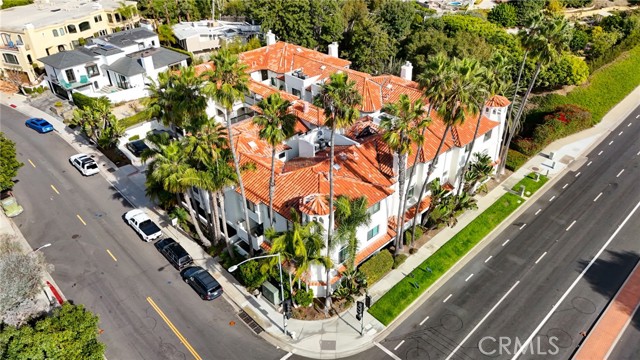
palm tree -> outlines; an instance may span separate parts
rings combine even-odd
[[[167,144],[156,144],[157,149],[149,149],[142,153],[141,160],[144,162],[151,160],[147,169],[147,177],[156,182],[161,183],[165,190],[178,196],[182,193],[196,231],[204,246],[208,247],[212,245],[207,238],[203,234],[199,224],[198,216],[193,207],[189,189],[202,183],[203,173],[193,168],[189,163],[189,155],[183,151],[183,144],[177,141],[172,141]]]
[[[230,118],[230,114],[235,103],[244,99],[244,95],[248,90],[247,84],[249,79],[246,70],[247,66],[239,62],[238,57],[223,49],[217,52],[212,58],[215,70],[205,73],[209,80],[204,87],[204,93],[218,104],[224,108],[224,118],[227,128],[229,144],[239,186],[241,195],[241,201],[244,215],[245,227],[250,247],[250,256],[253,257],[254,253],[254,245],[251,231],[244,185],[241,175],[240,165],[234,144],[233,136]]]
[[[327,234],[327,247],[329,250],[332,246],[332,239],[334,227],[334,179],[335,133],[336,129],[345,128],[354,124],[359,117],[359,112],[356,107],[361,103],[362,97],[357,91],[355,81],[349,81],[346,73],[336,73],[331,74],[329,83],[324,85],[321,97],[324,109],[326,120],[326,125],[331,127],[329,181],[330,186],[329,201],[330,216]],[[325,311],[327,313],[330,300],[329,294],[330,290],[329,267],[326,271],[327,282],[326,285],[326,297],[327,301]]]
[[[506,163],[506,159],[511,141],[517,129],[526,104],[543,64],[549,63],[555,61],[560,54],[567,48],[572,36],[571,26],[567,20],[562,16],[557,16],[545,21],[540,27],[539,31],[529,36],[531,47],[530,51],[536,60],[536,68],[527,90],[523,98],[517,113],[511,124],[506,142],[502,150],[500,169],[499,174],[503,173]]]
[[[124,18],[121,20],[125,21],[126,28],[133,28],[133,19],[132,19],[136,14],[137,16],[137,8],[135,4],[127,5],[125,1],[119,1],[118,4],[121,5],[117,8],[117,12]]]
[[[276,92],[261,100],[257,105],[261,110],[262,114],[254,117],[253,122],[260,127],[259,137],[271,145],[271,172],[269,186],[269,214],[270,226],[273,227],[274,218],[273,209],[273,201],[275,190],[275,169],[276,147],[284,141],[293,135],[296,118],[293,114],[287,112],[291,104],[289,101],[285,100]]]
[[[405,198],[406,165],[407,157],[411,152],[412,143],[422,143],[423,137],[423,124],[424,105],[421,99],[412,103],[407,94],[402,94],[398,102],[390,104],[384,107],[383,111],[390,116],[383,116],[380,123],[380,127],[385,130],[382,136],[382,140],[387,144],[398,160],[398,186],[399,192],[398,205],[396,247],[395,254],[399,253],[403,246],[402,231],[404,226]]]
[[[339,195],[335,202],[335,212],[337,229],[336,230],[334,246],[346,244],[348,249],[347,266],[348,270],[353,271],[356,265],[355,262],[358,250],[358,245],[357,230],[359,227],[369,225],[371,221],[371,215],[368,211],[368,206],[366,197],[362,196],[357,198],[351,199],[344,195]]]

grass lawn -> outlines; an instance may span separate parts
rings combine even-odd
[[[145,110],[142,111],[129,117],[121,119],[120,122],[124,127],[125,129],[135,125],[141,123],[145,122],[151,119],[151,115]]]
[[[415,269],[406,277],[395,285],[370,308],[369,313],[385,325],[388,325],[449,269],[497,226],[512,213],[523,203],[523,199],[516,195],[508,193],[500,198]],[[540,188],[549,178],[541,175],[539,182],[535,182],[533,175],[529,175],[513,187],[517,189],[523,184],[532,194]]]
[[[519,192],[521,184],[525,186],[525,196],[529,196],[534,193],[540,188],[548,181],[547,177],[541,175],[537,183],[535,180],[535,173],[530,173],[511,189]]]

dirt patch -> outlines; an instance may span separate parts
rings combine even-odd
[[[328,315],[325,315],[324,309],[325,299],[323,298],[314,298],[313,302],[310,306],[306,307],[299,306],[293,309],[293,318],[300,320],[307,320],[311,321],[316,320],[321,320],[330,318],[342,313],[349,309],[353,304],[344,299],[334,300],[333,301]]]
[[[98,147],[99,152],[100,151],[108,158],[118,167],[121,167],[132,164],[131,163],[130,159],[116,147],[110,148],[102,148]]]
[[[15,84],[8,82],[4,80],[0,80],[0,92],[9,94],[13,94],[18,92],[18,88]]]

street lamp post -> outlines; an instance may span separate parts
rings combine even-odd
[[[283,280],[281,260],[280,252],[276,254],[267,255],[261,256],[257,256],[243,261],[239,263],[228,268],[228,272],[234,272],[241,265],[249,261],[265,258],[278,257],[278,262],[280,281],[280,291],[282,295],[281,303],[283,304],[283,331],[286,336],[287,334],[286,325],[287,327],[286,318],[286,312],[284,309],[284,299],[285,295],[283,289]]]
[[[46,248],[52,245],[51,243],[47,243],[37,248],[30,253],[35,253],[40,250],[44,248]]]

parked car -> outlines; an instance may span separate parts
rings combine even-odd
[[[158,251],[164,255],[165,257],[176,269],[181,270],[187,266],[193,264],[193,261],[191,257],[183,247],[172,238],[167,238],[160,240],[154,244]]]
[[[140,209],[134,209],[124,214],[125,221],[138,233],[139,233],[143,240],[147,242],[160,238],[162,236],[162,232],[160,228],[154,223],[144,211]]]
[[[12,192],[8,191],[3,191],[0,195],[1,206],[7,217],[14,217],[20,215],[24,210],[22,206],[18,204],[16,199]]]
[[[54,127],[47,121],[41,118],[29,118],[25,123],[26,126],[35,130],[40,133],[45,133],[50,132],[54,130]]]
[[[144,150],[148,149],[149,148],[147,144],[142,140],[135,140],[137,141],[130,142],[125,145],[128,150],[136,157],[140,157]]]
[[[74,155],[69,158],[70,163],[79,170],[82,174],[86,176],[90,176],[99,173],[99,168],[95,160],[87,155],[88,154],[81,154],[83,153]]]
[[[181,271],[182,279],[194,289],[203,300],[212,300],[222,295],[223,291],[222,287],[208,271],[198,266],[189,267]]]

